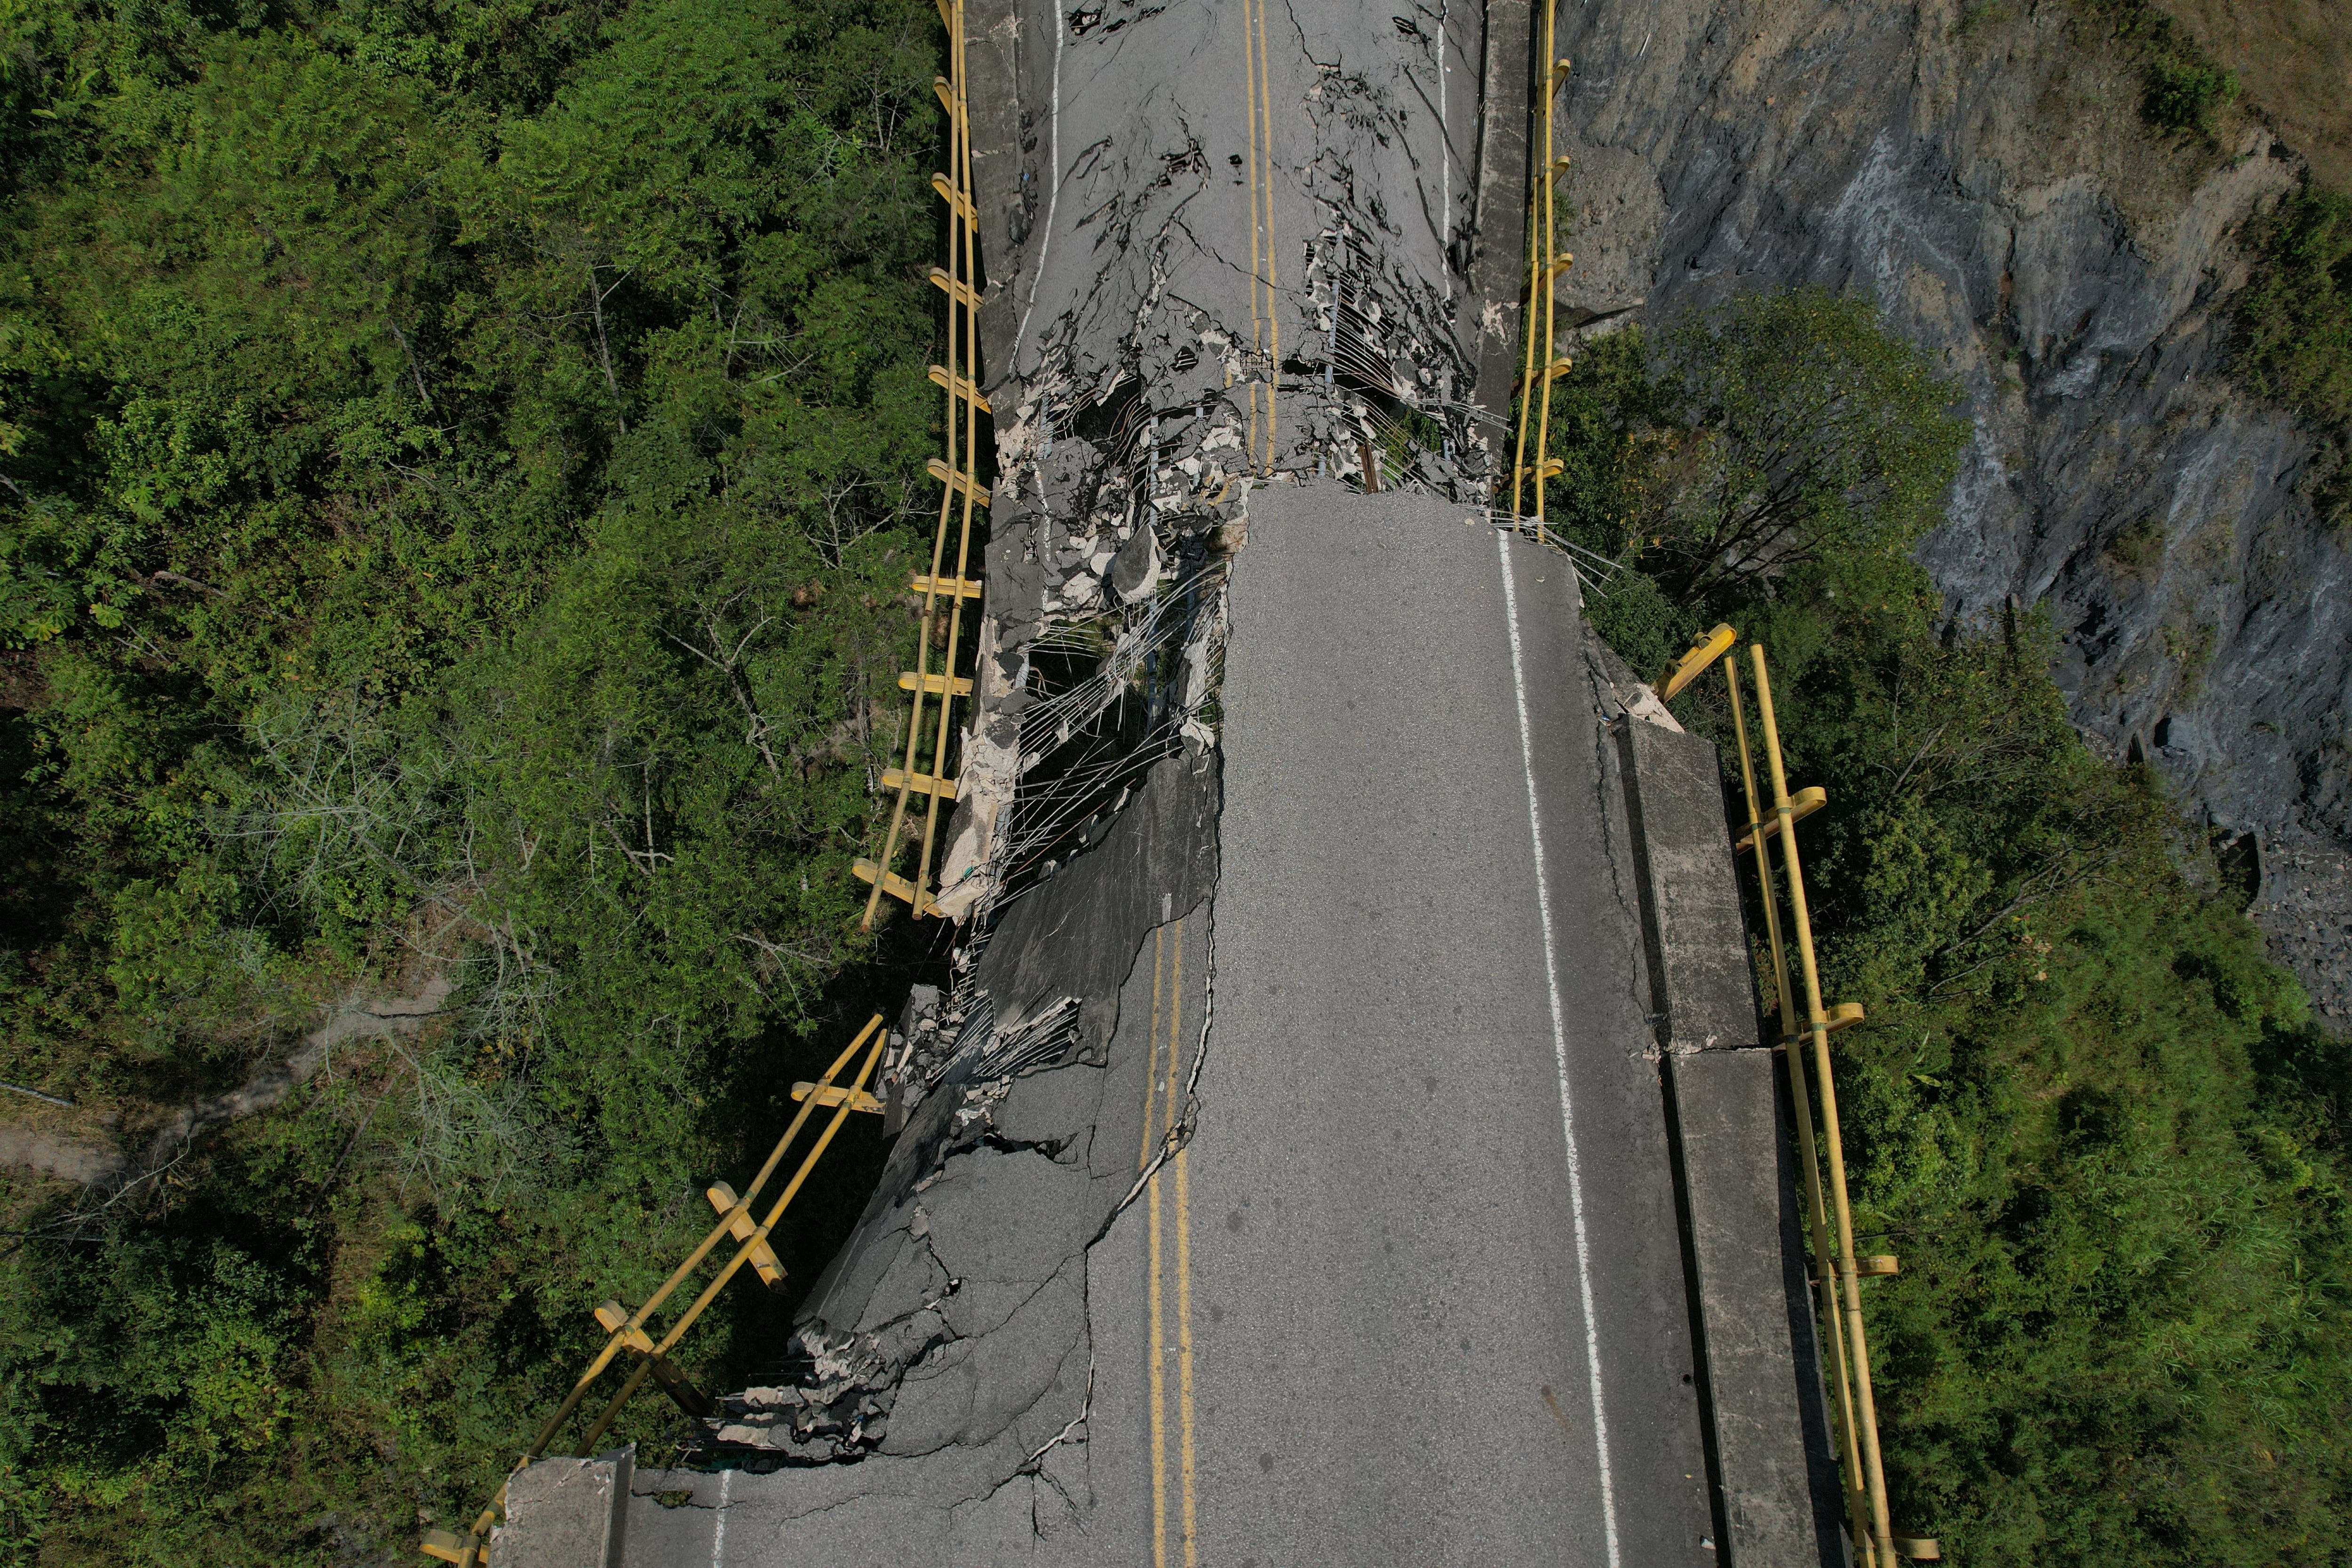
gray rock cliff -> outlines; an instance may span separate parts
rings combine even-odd
[[[1568,319],[1593,331],[1750,289],[1810,282],[1871,291],[1899,331],[1940,351],[1964,387],[1974,430],[1948,522],[1918,552],[1957,616],[1981,621],[2011,601],[2047,608],[2066,649],[2057,675],[2082,732],[2105,754],[2151,761],[2193,814],[2226,837],[2252,834],[2262,880],[2252,910],[2339,1032],[2352,1018],[2352,753],[2345,721],[2352,675],[2352,552],[2314,514],[2310,493],[2325,478],[2321,442],[2230,378],[2230,302],[2249,276],[2244,223],[2294,183],[2300,160],[2257,128],[2219,149],[2143,127],[2137,66],[2065,0],[2001,8],[1811,0],[1670,0],[1646,7],[1585,5],[1561,13],[1562,51],[1576,62],[1559,105],[1577,263],[1561,282]]]

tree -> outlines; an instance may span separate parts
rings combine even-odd
[[[1829,804],[1800,830],[1823,981],[1868,1019],[1832,1041],[1855,1217],[1865,1248],[1899,1254],[1902,1273],[1874,1287],[1869,1303],[1887,1470],[1900,1517],[1960,1559],[1985,1563],[2344,1563],[2352,1513],[2352,1219],[2345,1116],[2352,1049],[2315,1029],[2294,977],[2272,963],[2200,842],[2144,774],[2094,758],[2069,725],[2047,623],[2027,612],[1989,627],[1957,626],[1905,547],[1933,521],[1960,432],[1920,353],[1879,333],[1865,305],[1808,292],[1754,300],[1600,343],[1554,392],[1551,446],[1564,465],[1548,494],[1572,538],[1621,562],[1588,598],[1597,629],[1646,673],[1695,627],[1723,618],[1770,651],[1777,712],[1793,783],[1824,786]],[[1677,715],[1732,754],[1724,685],[1706,680],[1676,700]],[[2312,219],[2308,255],[2329,261],[2328,235]]]
[[[0,1181],[15,1248],[0,1269],[0,1561],[309,1561],[410,1551],[421,1501],[445,1524],[469,1520],[565,1373],[595,1299],[643,1292],[706,1221],[702,1185],[774,1136],[773,1105],[869,990],[901,993],[921,940],[856,932],[855,879],[915,619],[905,587],[927,534],[938,300],[922,275],[934,252],[940,25],[929,0],[804,0],[750,15],[710,0],[438,0],[432,5],[110,6],[22,0],[0,76],[0,1071],[140,1128],[284,1055],[329,997],[405,994],[427,964],[456,983],[446,1025],[383,1047],[353,1046],[276,1110],[217,1129],[117,1202]],[[856,1214],[814,1190],[780,1246],[806,1281]],[[750,1357],[773,1347],[780,1304],[709,1320],[688,1356]],[[848,1187],[879,1135],[853,1127],[827,1157]]]
[[[1602,522],[1611,554],[1631,547],[1673,598],[1688,601],[1737,583],[1770,577],[1832,553],[1903,553],[1936,521],[1969,426],[1947,412],[1957,394],[1920,350],[1881,330],[1868,301],[1808,288],[1739,297],[1715,310],[1683,316],[1646,342],[1637,338],[1600,356],[1595,384],[1624,384],[1628,357],[1644,348],[1649,355],[1639,399],[1621,397],[1607,496],[1622,509]],[[1596,498],[1589,471],[1555,479],[1570,515]],[[1570,419],[1591,417],[1574,396],[1565,400]],[[1567,431],[1553,437],[1568,455],[1580,445]]]

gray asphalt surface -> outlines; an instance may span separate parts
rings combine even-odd
[[[1657,1072],[1642,1005],[1630,879],[1606,845],[1571,575],[1560,558],[1496,534],[1434,500],[1297,488],[1257,495],[1231,595],[1223,879],[1215,903],[1216,1010],[1192,1152],[1201,1562],[1659,1564],[1711,1561],[1700,1436]]]
[[[932,1241],[965,1303],[1013,1289],[1006,1327],[910,1372],[891,1430],[968,1434],[845,1465],[734,1477],[641,1475],[630,1533],[634,1565],[1135,1563],[1292,1568],[1326,1564],[1698,1565],[1715,1561],[1664,1117],[1622,822],[1612,826],[1567,563],[1431,498],[1304,484],[1256,491],[1230,590],[1219,885],[1205,903],[1168,906],[1122,984],[1106,1065],[1014,1081],[1009,1136],[1076,1070],[1096,1096],[1076,1144],[967,1219],[934,1188]],[[1188,1119],[1192,1137],[1052,1288],[1015,1259],[1067,1226],[1063,1208],[1090,1171],[1121,1187]]]

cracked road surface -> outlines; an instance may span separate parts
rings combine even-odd
[[[1590,1568],[1713,1562],[1690,1334],[1631,874],[1584,668],[1573,579],[1559,558],[1497,535],[1439,500],[1307,485],[1258,491],[1233,583],[1218,881],[1206,900],[1145,851],[1105,844],[1126,898],[1146,900],[1100,1066],[1077,1060],[1016,1078],[919,1194],[880,1197],[864,1284],[846,1268],[824,1289],[828,1321],[881,1325],[944,1318],[906,1373],[879,1450],[854,1462],[722,1478],[639,1475],[631,1563],[812,1563],[1570,1564]],[[1044,936],[1070,941],[1075,916],[1118,924],[1072,870],[1074,892]],[[662,1509],[662,1489],[692,1490],[697,1505]]]

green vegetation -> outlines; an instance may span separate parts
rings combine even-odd
[[[2255,225],[2250,237],[2260,259],[2253,279],[2238,298],[2235,309],[2242,337],[2239,365],[2259,388],[2325,432],[2328,448],[2314,499],[2322,518],[2338,529],[2352,523],[2352,197],[2308,181]]]
[[[1933,510],[1895,507],[1877,529],[1852,526],[1874,497],[1941,493],[1960,437],[1926,395],[1927,363],[1877,331],[1865,307],[1803,295],[1750,299],[1646,338],[1630,331],[1600,342],[1556,393],[1553,447],[1567,461],[1548,501],[1572,538],[1625,563],[1593,610],[1603,634],[1645,674],[1718,618],[1768,647],[1793,780],[1826,786],[1831,805],[1806,825],[1809,882],[1832,997],[1863,1002],[1870,1022],[1835,1037],[1851,1171],[1867,1247],[1901,1255],[1903,1274],[1868,1286],[1892,1488],[1902,1528],[1941,1536],[1948,1560],[1986,1563],[2336,1564],[2352,1558],[2352,1214],[2347,1212],[2352,1050],[2315,1031],[2293,978],[2270,963],[2218,865],[2142,773],[2096,761],[2074,736],[2049,673],[2055,644],[2033,617],[1974,628],[1944,624],[1938,596],[1905,554]],[[1789,482],[1772,465],[1716,457],[1742,440],[1720,412],[1804,384],[1810,366],[1774,362],[1773,348],[1883,369],[1856,378],[1832,421],[1909,427],[1882,476],[1792,511],[1785,563],[1742,568],[1735,556],[1693,571],[1701,522],[1721,513],[1727,472],[1759,497]],[[1676,703],[1686,722],[1728,742],[1721,680],[1710,677]],[[1694,395],[1690,354],[1719,342],[1718,374],[1748,379],[1733,397]]]
[[[932,212],[938,20],[924,0],[812,0],[751,12],[703,0],[581,4],[23,0],[0,61],[0,1077],[77,1100],[56,1131],[142,1152],[164,1115],[283,1055],[330,999],[406,995],[438,971],[457,985],[445,1018],[404,1042],[351,1042],[281,1108],[219,1130],[109,1202],[14,1173],[0,1293],[0,1537],[12,1562],[278,1562],[405,1556],[419,1523],[467,1520],[577,1365],[597,1299],[642,1293],[704,1223],[703,1183],[735,1177],[780,1125],[779,1089],[864,1016],[857,983],[902,990],[854,933],[871,761],[890,747],[909,553],[928,535]],[[786,1249],[803,1284],[871,1173],[873,1134],[861,1127]],[[688,1348],[719,1376],[774,1342],[779,1310],[746,1300]]]
[[[2216,111],[2237,100],[2242,87],[2233,74],[2201,58],[2160,58],[2149,65],[2147,83],[2141,111],[2151,123],[2166,129],[2193,131],[2210,136]]]
[[[2140,53],[2144,89],[2140,108],[2144,120],[2161,130],[2190,132],[2210,141],[2215,133],[2215,114],[2238,100],[2242,88],[2236,75],[2215,62],[2191,33],[2155,0],[2089,0],[2090,10],[2111,26],[2116,37],[2130,41]]]
[[[2247,358],[2273,396],[2313,420],[2340,426],[2352,426],[2352,197],[2306,184],[2271,215],[2259,234],[2264,266],[2238,301]]]

